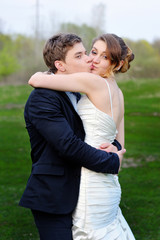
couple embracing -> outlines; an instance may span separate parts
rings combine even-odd
[[[119,206],[121,195],[121,190],[118,178],[118,174],[123,156],[125,152],[124,145],[124,104],[123,95],[114,78],[114,74],[127,71],[134,56],[132,52],[121,38],[113,34],[104,34],[93,40],[91,52],[88,57],[82,42],[81,38],[74,34],[57,34],[48,40],[45,45],[43,53],[45,63],[49,69],[48,74],[42,73],[37,73],[30,78],[29,83],[35,88],[30,95],[26,104],[24,113],[27,129],[30,137],[32,164],[32,170],[25,190],[20,201],[20,206],[26,207],[31,209],[41,240],[133,240],[135,239],[131,231],[120,210]],[[84,93],[82,97],[78,92]]]

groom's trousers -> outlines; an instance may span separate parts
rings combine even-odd
[[[32,213],[34,217],[35,223],[39,232],[40,238],[40,240],[72,240],[72,230],[71,232],[72,224],[72,214],[63,215],[59,215],[42,212],[40,211],[32,210]]]

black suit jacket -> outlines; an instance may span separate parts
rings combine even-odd
[[[45,212],[59,214],[65,214],[73,211],[77,203],[79,190],[81,166],[97,172],[110,173],[117,174],[119,167],[119,159],[117,154],[113,153],[107,153],[92,147],[83,142],[85,135],[82,122],[79,116],[75,110],[67,95],[63,92],[59,92],[46,89],[37,89],[39,88],[33,90],[26,104],[24,115],[26,123],[26,127],[30,136],[32,165],[31,175],[28,180],[26,188],[18,205],[29,208]]]

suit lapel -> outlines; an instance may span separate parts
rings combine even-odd
[[[69,98],[65,92],[61,92],[61,90],[59,93],[64,100],[65,98],[65,102],[68,104],[68,108],[69,106],[72,112],[73,110],[74,115],[77,119],[77,120],[79,123],[79,127],[78,127],[81,132],[83,135],[83,140],[85,136],[84,126],[83,128],[83,123],[79,115],[73,106],[73,105]]]
[[[71,101],[65,92],[61,92],[60,90],[59,94],[64,98],[65,98],[66,101],[69,105],[76,115],[80,118],[79,115],[73,106],[72,102]]]

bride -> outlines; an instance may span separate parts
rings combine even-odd
[[[94,147],[98,148],[101,143],[107,141],[111,143],[113,142],[115,138],[121,143],[122,147],[124,147],[124,104],[123,93],[119,88],[113,74],[126,72],[130,67],[130,62],[135,58],[130,48],[128,48],[123,39],[113,34],[103,34],[94,40],[90,54],[92,61],[90,68],[91,73],[77,73],[62,75],[58,74],[54,75],[49,75],[42,73],[37,73],[31,77],[28,83],[34,87],[39,87],[48,88],[61,91],[81,92],[84,93],[78,103],[77,108],[79,114],[83,122],[86,135],[85,142],[86,142]],[[133,240],[135,239],[126,221],[123,216],[119,206],[121,195],[121,190],[117,175],[97,173],[82,167],[81,174],[81,180],[78,204],[73,214],[73,226],[72,231],[74,240]]]

